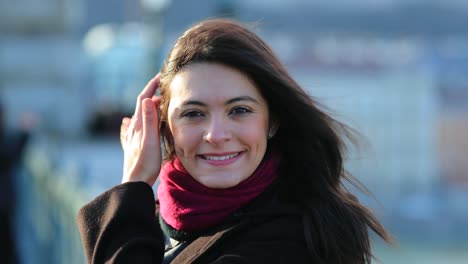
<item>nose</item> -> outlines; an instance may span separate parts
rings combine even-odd
[[[232,135],[230,131],[229,132],[229,127],[226,120],[222,117],[215,117],[211,118],[206,129],[204,136],[204,140],[212,144],[217,145],[221,144],[226,141],[230,140]]]

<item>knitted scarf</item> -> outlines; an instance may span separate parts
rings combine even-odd
[[[157,193],[160,206],[160,216],[165,223],[176,230],[186,232],[198,232],[214,226],[220,223],[234,212],[247,204],[263,192],[277,177],[278,163],[278,155],[268,155],[268,152],[266,156],[251,176],[246,179],[237,185],[226,189],[213,189],[205,186],[195,180],[185,169],[177,158],[164,164],[160,173],[160,183],[158,187]]]

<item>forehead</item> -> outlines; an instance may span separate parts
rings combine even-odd
[[[180,72],[176,74],[169,87],[171,96],[171,104],[189,99],[194,99],[202,101],[219,100],[227,100],[234,97],[241,96],[250,96],[260,101],[264,101],[258,90],[251,80],[244,74],[237,70],[220,64],[206,63],[197,63],[183,68]]]

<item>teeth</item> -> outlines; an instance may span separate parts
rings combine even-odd
[[[203,156],[204,159],[211,160],[220,161],[224,160],[231,159],[239,155],[239,153],[234,154],[225,156]]]

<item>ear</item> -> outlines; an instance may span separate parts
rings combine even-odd
[[[270,129],[273,133],[273,134],[277,134],[276,133],[278,130],[280,125],[279,122],[275,121],[274,121],[271,126]]]
[[[274,120],[273,120],[270,125],[268,132],[268,139],[270,139],[275,136],[277,131],[278,131],[280,125],[278,121]]]

